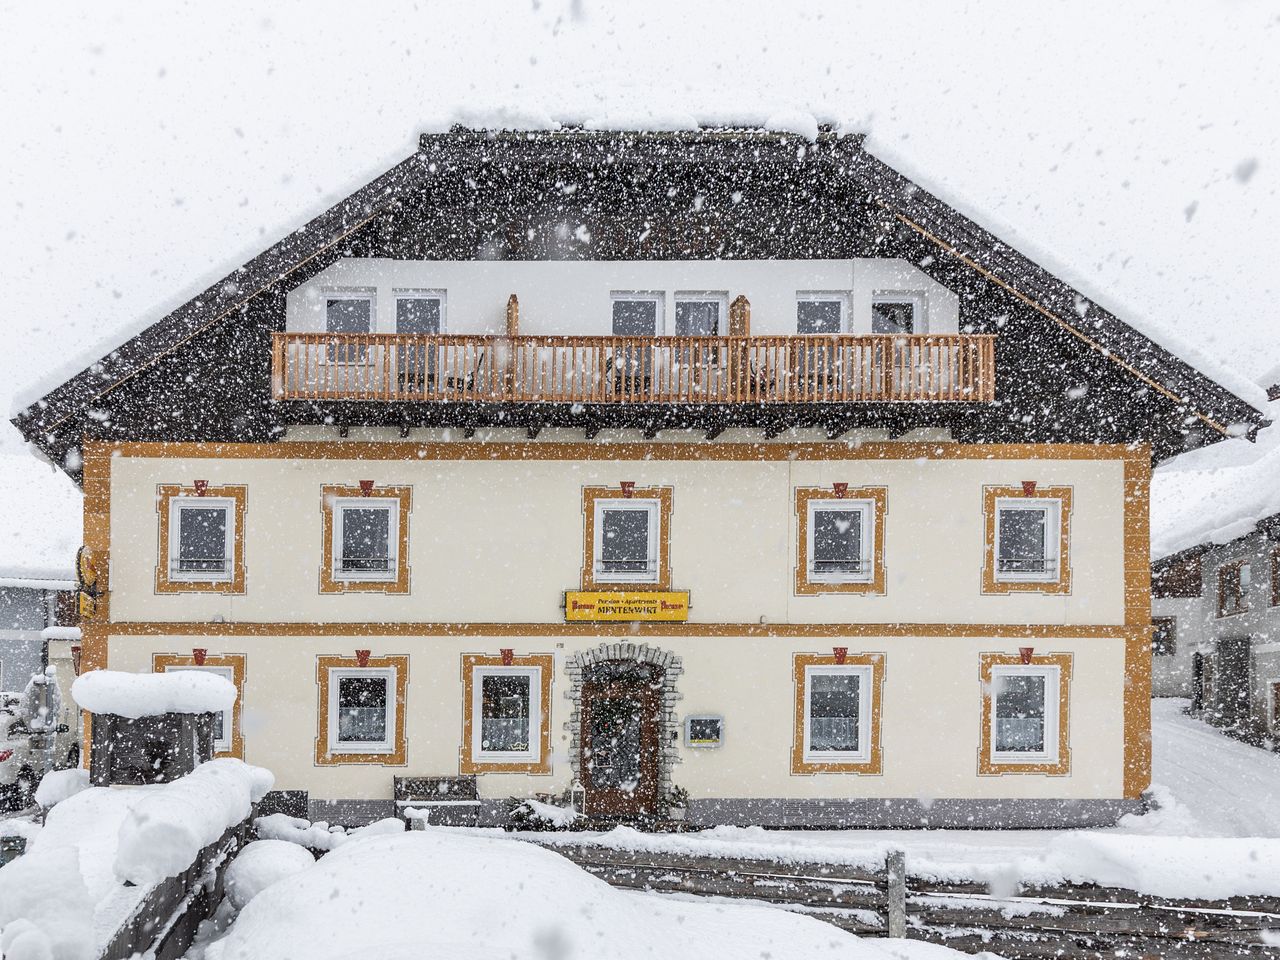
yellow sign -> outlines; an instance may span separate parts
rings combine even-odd
[[[566,591],[565,598],[565,621],[650,621],[683,622],[688,621],[689,607],[689,591],[632,591],[604,592]]]

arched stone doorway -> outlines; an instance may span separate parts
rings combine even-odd
[[[586,814],[596,816],[640,817],[660,814],[661,800],[671,786],[670,768],[677,758],[671,731],[675,729],[676,679],[682,671],[680,657],[640,644],[603,644],[598,648],[574,654],[565,665],[571,681],[569,696],[573,699],[571,755],[575,774],[586,790]]]

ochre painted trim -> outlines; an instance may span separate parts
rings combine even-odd
[[[983,486],[984,537],[984,554],[982,572],[982,594],[1036,593],[1056,595],[1071,593],[1070,530],[1073,501],[1073,488],[1069,486],[1038,486],[1034,492],[1026,494],[1020,486]],[[1014,581],[1000,580],[997,576],[996,538],[997,528],[997,504],[1000,499],[1048,499],[1060,501],[1058,575],[1057,580],[1031,581]]]
[[[232,710],[230,738],[231,742],[231,750],[216,753],[216,757],[231,757],[244,760],[244,745],[241,720],[246,670],[246,656],[242,654],[208,654],[200,665],[192,655],[154,653],[152,657],[153,672],[164,673],[168,667],[222,667],[231,669],[237,696]]]
[[[588,637],[604,636],[817,637],[923,637],[1127,639],[1135,629],[1124,625],[896,623],[777,623],[565,622],[541,623],[459,622],[234,622],[124,621],[103,626],[104,636],[358,636],[413,637],[448,636],[517,636]]]
[[[513,657],[505,662],[502,657],[482,654],[464,654],[462,658],[463,714],[462,748],[460,762],[460,774],[504,773],[548,774],[552,773],[551,750],[551,700],[555,657],[551,654],[533,654]],[[473,715],[474,675],[476,667],[506,667],[539,668],[540,728],[538,732],[540,747],[539,760],[535,762],[481,760],[473,759],[473,731],[476,720]]]
[[[392,655],[369,658],[366,663],[360,663],[355,656],[317,656],[316,679],[319,691],[317,725],[317,738],[315,742],[315,765],[322,766],[356,764],[403,766],[407,763],[407,744],[405,730],[405,718],[407,703],[407,687],[409,676],[409,655]],[[395,672],[395,695],[396,709],[393,749],[390,753],[332,753],[329,749],[329,675],[332,668],[392,668]]]
[[[1150,787],[1152,762],[1151,723],[1152,663],[1150,637],[1151,607],[1150,523],[1149,514],[1151,467],[1149,458],[1132,458],[1124,461],[1125,514],[1124,527],[1125,599],[1125,618],[1130,630],[1125,639],[1123,706],[1124,728],[1124,771],[1123,790],[1125,799],[1138,799]]]
[[[206,488],[203,497],[232,500],[234,504],[232,520],[234,525],[233,538],[232,577],[225,580],[195,580],[171,579],[169,571],[170,561],[169,526],[172,501],[178,498],[201,499],[196,487],[163,484],[157,486],[156,504],[158,513],[159,538],[157,564],[155,572],[155,591],[162,594],[179,593],[203,593],[244,594],[246,589],[245,540],[246,487],[242,485],[229,485]]]
[[[505,460],[740,461],[961,459],[965,460],[1121,460],[1151,458],[1148,444],[969,444],[954,442],[857,442],[852,441],[731,443],[709,442],[674,443],[592,442],[428,442],[334,441],[281,441],[272,443],[164,442],[124,441],[116,443],[86,441],[86,449],[101,448],[107,455],[152,458],[229,459],[501,461]]]
[[[367,593],[407,594],[410,588],[409,549],[409,523],[411,511],[412,490],[411,486],[374,487],[368,495],[364,494],[359,486],[327,485],[321,487],[322,540],[319,590],[320,594]],[[334,500],[347,498],[382,499],[394,499],[398,501],[397,574],[395,580],[349,580],[334,577]]]
[[[793,658],[793,682],[794,696],[793,741],[791,756],[791,775],[805,775],[823,773],[851,773],[867,775],[881,775],[883,771],[883,756],[881,734],[883,684],[885,672],[885,653],[848,653],[842,663],[847,666],[870,666],[872,674],[870,716],[870,749],[868,761],[815,762],[806,760],[804,755],[805,707],[807,696],[807,667],[841,665],[834,654],[795,654]]]
[[[1070,773],[1069,722],[1069,693],[1072,665],[1072,655],[1068,653],[1055,653],[1033,656],[1024,661],[1020,653],[985,652],[980,654],[981,717],[978,756],[978,773],[983,776],[1013,774],[1066,775]],[[1058,733],[1058,758],[1052,762],[993,762],[991,751],[994,717],[993,710],[993,667],[1006,665],[1057,666],[1059,671]]]
[[[587,486],[583,488],[584,536],[584,549],[580,590],[585,591],[667,591],[671,589],[670,542],[673,505],[673,488],[669,486],[634,488],[629,498],[617,487]],[[627,499],[657,501],[659,506],[659,525],[658,554],[659,568],[657,581],[649,583],[637,582],[597,581],[594,575],[595,508],[598,500]]]
[[[795,593],[800,596],[827,594],[884,594],[886,590],[885,554],[884,548],[887,488],[879,485],[847,489],[842,498],[838,498],[830,487],[800,487],[795,490],[795,508],[797,519],[797,562],[795,570]],[[873,504],[872,578],[868,581],[834,583],[810,580],[808,566],[809,501],[826,499],[870,500]]]

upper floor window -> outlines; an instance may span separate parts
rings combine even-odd
[[[376,298],[373,290],[352,290],[348,291],[329,291],[325,292],[326,332],[333,334],[368,334],[373,332],[376,313]],[[329,344],[329,362],[348,363],[363,361],[367,354],[367,345],[360,343],[335,341]]]
[[[669,522],[671,507],[671,488],[625,488],[587,487],[584,491],[584,510],[587,522],[587,538],[585,546],[583,590],[607,589],[608,585],[627,584],[658,589],[670,589],[669,552]]]
[[[1153,656],[1173,656],[1176,652],[1176,620],[1172,617],[1155,617],[1153,621],[1152,650]]]
[[[798,554],[796,592],[801,595],[844,592],[879,593],[884,592],[884,520],[887,491],[884,487],[849,488],[846,483],[824,488],[796,488]]]
[[[923,331],[923,296],[918,293],[891,293],[885,292],[874,294],[872,302],[872,332],[876,334],[911,334]]]
[[[410,487],[376,487],[370,482],[366,491],[364,483],[359,487],[325,486],[322,490],[322,507],[324,519],[324,552],[321,579],[321,592],[342,592],[348,590],[372,590],[393,593],[408,593],[407,549]]]
[[[434,335],[444,331],[445,300],[444,291],[397,290],[395,295],[396,311],[396,333],[412,335]]]
[[[832,335],[841,333],[845,325],[846,298],[842,294],[801,292],[797,294],[797,332],[802,335]]]
[[[675,335],[683,337],[716,336],[720,333],[723,318],[727,310],[728,295],[724,292],[694,293],[687,292],[675,294]]]
[[[1039,487],[1029,482],[1020,488],[984,487],[987,553],[984,565],[983,590],[988,593],[1027,591],[1066,593],[1070,588],[1068,553],[1069,546],[1068,525],[1072,492],[1070,487]]]
[[[1225,617],[1248,611],[1247,593],[1251,585],[1251,566],[1247,561],[1242,560],[1222,565],[1218,572],[1218,617]]]
[[[661,329],[664,297],[662,293],[654,292],[615,292],[611,294],[612,304],[612,332],[614,336],[643,337],[656,336]]]
[[[175,592],[208,590],[231,593],[244,591],[243,532],[245,490],[243,486],[211,487],[202,480],[192,487],[164,486],[159,487],[157,505],[160,515],[161,537],[161,557],[157,567],[156,587],[158,592]]]

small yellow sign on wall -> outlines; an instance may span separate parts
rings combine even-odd
[[[565,598],[565,621],[643,621],[684,622],[688,620],[689,608],[689,591],[566,591]]]

